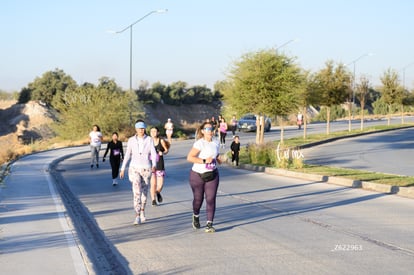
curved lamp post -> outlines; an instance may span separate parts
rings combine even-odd
[[[366,53],[360,56],[356,59],[347,64],[348,65],[353,64],[353,96],[352,103],[355,104],[355,85],[356,81],[355,77],[356,77],[355,73],[356,69],[356,62],[357,62],[363,58],[368,56],[372,56],[374,54],[372,53]]]
[[[123,29],[119,31],[110,31],[113,33],[118,34],[122,33],[128,29],[130,29],[130,69],[129,90],[132,91],[132,46],[133,42],[132,38],[133,32],[133,26],[144,19],[152,14],[157,13],[164,13],[168,11],[167,9],[163,9],[159,10],[154,10],[148,13],[134,22]]]
[[[293,42],[295,42],[299,40],[300,39],[295,38],[297,39],[292,39],[279,46],[275,49],[276,52],[280,49],[289,44]]]

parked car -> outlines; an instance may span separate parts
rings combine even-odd
[[[237,127],[238,129],[238,131],[255,131],[257,130],[256,119],[256,115],[252,114],[246,114],[239,119]],[[271,128],[271,119],[265,116],[264,121],[265,119],[265,125],[264,130],[265,132],[269,132]]]

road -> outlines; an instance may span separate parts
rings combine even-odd
[[[306,180],[302,180],[271,175],[238,169],[225,165],[220,168],[220,182],[215,223],[217,231],[214,235],[192,230],[191,224],[191,191],[188,184],[188,173],[191,165],[184,159],[193,141],[173,142],[171,153],[166,158],[167,175],[165,188],[163,192],[165,203],[158,207],[147,207],[148,222],[139,226],[133,226],[132,194],[129,182],[125,180],[115,188],[111,184],[109,163],[102,164],[100,169],[90,169],[88,147],[81,147],[48,151],[25,157],[13,164],[11,175],[7,179],[1,193],[0,265],[5,274],[26,274],[30,271],[35,274],[134,274],[259,274],[347,274],[351,272],[361,274],[412,274],[414,258],[414,203],[411,199]],[[56,189],[61,191],[66,210],[62,210],[62,204],[50,180],[57,177]],[[62,161],[57,161],[52,174],[48,173],[48,163],[66,155],[70,156]],[[247,142],[254,134],[243,134],[242,141]],[[275,130],[266,135],[277,135],[279,131]],[[76,213],[71,219],[62,217]],[[202,212],[201,220],[206,222]],[[287,132],[298,133],[293,129]],[[21,259],[26,259],[22,266]]]
[[[340,140],[304,150],[304,154],[307,162],[313,164],[335,166],[339,167],[393,174],[410,176],[414,176],[413,162],[414,148],[414,128],[410,128],[386,133],[379,133],[362,136],[350,139]]]
[[[157,274],[179,273],[184,274],[229,273],[255,274],[259,272],[263,274],[349,274],[349,266],[352,262],[354,270],[361,274],[388,273],[410,274],[414,255],[414,205],[413,200],[315,182],[273,176],[222,166],[216,220],[217,234],[208,234],[194,231],[191,226],[191,191],[188,185],[188,173],[190,166],[184,158],[193,141],[173,143],[171,154],[166,158],[167,178],[164,193],[165,203],[159,207],[147,207],[148,223],[138,227],[132,226],[133,217],[130,184],[126,181],[116,188],[111,185],[109,167],[103,169],[90,171],[87,154],[76,156],[60,163],[57,168],[74,194],[85,206],[121,259],[122,263],[134,274],[152,273]]]

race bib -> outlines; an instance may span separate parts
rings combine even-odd
[[[214,170],[216,167],[216,161],[214,158],[213,161],[210,163],[206,163],[205,168],[209,170]]]

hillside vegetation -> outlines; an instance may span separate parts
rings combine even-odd
[[[20,104],[12,100],[4,100],[0,102],[0,164],[11,160],[18,156],[26,154],[35,151],[66,146],[85,144],[87,143],[88,132],[84,132],[84,136],[80,136],[78,140],[66,140],[56,135],[52,128],[57,119],[56,111],[36,101],[30,101],[25,104]],[[184,133],[189,132],[193,132],[200,122],[208,117],[217,116],[220,109],[210,105],[196,104],[175,106],[162,104],[144,106],[147,124],[161,127],[170,117],[177,128]],[[120,133],[124,141],[130,134],[130,132]],[[104,139],[109,140],[109,135]],[[91,127],[95,123],[91,121]],[[106,131],[111,132],[111,128]]]

